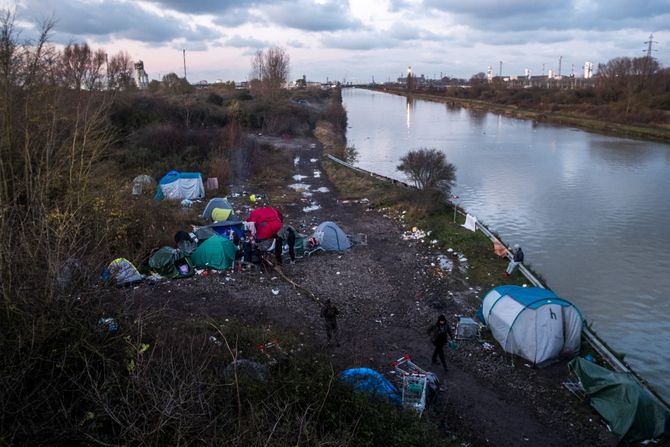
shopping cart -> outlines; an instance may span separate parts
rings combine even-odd
[[[428,384],[430,372],[424,370],[412,362],[409,354],[405,355],[392,363],[395,372],[400,382],[402,406],[416,412],[421,416],[426,406]]]

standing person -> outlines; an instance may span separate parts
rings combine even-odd
[[[445,371],[448,371],[447,365],[445,360],[444,347],[448,340],[454,338],[450,327],[444,314],[440,314],[438,318],[436,324],[431,326],[428,331],[428,333],[431,337],[431,341],[435,347],[432,356],[432,364],[437,364],[437,357],[439,356],[442,365]]]
[[[283,246],[284,241],[286,241],[288,245],[291,262],[295,262],[295,250],[296,232],[294,228],[290,225],[284,224],[280,230],[275,234],[275,257],[279,265],[283,264],[282,256]]]
[[[524,259],[524,254],[519,244],[515,244],[511,252],[512,254],[512,259],[509,263],[506,272],[503,274],[506,276],[510,276],[519,263],[523,263]]]
[[[330,344],[331,338],[335,338],[336,346],[340,346],[338,338],[337,316],[339,313],[337,307],[333,304],[329,298],[325,302],[320,314],[321,317],[324,318],[324,322],[328,343]]]

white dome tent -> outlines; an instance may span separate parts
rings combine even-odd
[[[498,286],[489,291],[483,299],[482,311],[485,322],[490,328],[493,335],[506,352],[520,356],[538,366],[543,366],[563,358],[571,358],[579,353],[581,341],[582,321],[581,313],[572,303],[559,297],[547,289],[531,287],[510,286]]]

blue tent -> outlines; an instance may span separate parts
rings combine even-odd
[[[355,392],[363,392],[375,396],[386,398],[392,403],[400,405],[401,399],[398,390],[386,379],[377,371],[367,368],[353,368],[343,371],[340,375],[340,379],[344,382],[352,385]]]
[[[197,172],[186,172],[170,171],[160,179],[156,194],[154,198],[157,200],[170,199],[174,199],[181,200],[186,199],[193,200],[205,197],[205,192],[201,174]]]

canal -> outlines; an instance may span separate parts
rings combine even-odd
[[[358,166],[387,176],[405,180],[396,168],[402,155],[415,148],[438,148],[457,169],[457,179],[453,193],[459,196],[457,203],[498,233],[507,244],[519,243],[524,249],[527,263],[544,277],[549,287],[559,295],[577,304],[594,329],[617,351],[625,354],[626,361],[666,399],[670,400],[670,210],[670,145],[593,134],[576,129],[505,117],[499,115],[362,89],[343,89],[343,99],[348,115],[347,144],[358,149]]]

